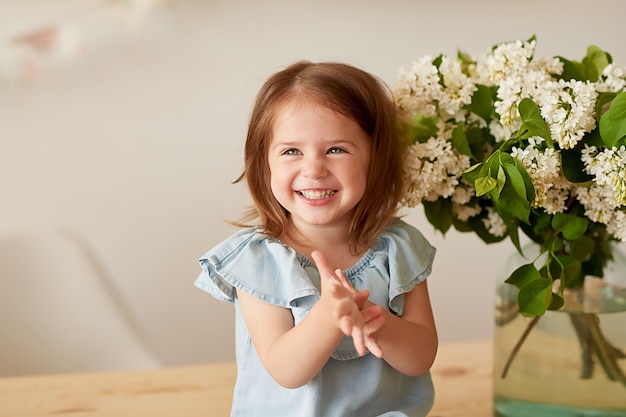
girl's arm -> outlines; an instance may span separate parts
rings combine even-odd
[[[368,297],[366,292],[355,295],[343,286],[337,278],[324,273],[321,277],[321,297],[302,321],[296,327],[290,310],[267,303],[241,291],[237,291],[237,295],[243,315],[251,337],[261,361],[266,369],[279,384],[287,388],[297,388],[309,382],[323,367],[342,338],[344,333],[351,335],[360,354],[365,354],[365,346],[363,330],[365,322],[371,322],[381,317],[382,309],[377,306],[360,310],[355,299]]]
[[[298,325],[294,327],[293,317],[289,309],[272,305],[238,290],[237,293],[244,319],[258,355],[265,368],[280,385],[286,388],[296,388],[302,386],[314,377],[324,365],[342,337],[342,332],[332,321],[332,317],[321,309],[314,306],[306,317]]]
[[[366,344],[370,349],[375,348],[385,360],[398,371],[411,376],[421,375],[430,369],[434,361],[438,346],[438,338],[426,282],[424,280],[411,291],[404,294],[404,306],[402,316],[397,316],[383,308],[384,325],[374,329],[369,329],[366,322],[365,330]],[[356,291],[345,277],[340,269],[335,271],[336,275],[344,287],[354,294]],[[362,308],[370,308],[375,304],[368,300],[362,304]]]
[[[404,307],[402,316],[397,316],[385,309],[382,313],[386,323],[377,331],[369,335],[382,350],[384,359],[393,367],[404,374],[415,376],[423,374],[430,369],[434,361],[438,346],[438,338],[427,287],[425,280],[412,290],[404,295]],[[368,301],[365,305],[374,304]]]

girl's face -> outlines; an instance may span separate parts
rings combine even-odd
[[[268,157],[271,179],[271,189],[276,199],[290,214],[290,222],[298,228],[309,226],[338,226],[348,228],[354,208],[364,195],[371,154],[371,140],[356,122],[323,106],[306,101],[299,101],[294,103],[289,103],[280,108],[274,123]]]

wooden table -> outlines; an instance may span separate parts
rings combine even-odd
[[[34,376],[0,378],[0,417],[29,417],[52,416],[91,417],[223,417],[229,415],[231,397],[236,374],[235,363],[214,363],[193,366],[165,368],[156,370]],[[492,343],[488,341],[441,344],[432,372],[436,393],[435,405],[429,417],[492,417]]]

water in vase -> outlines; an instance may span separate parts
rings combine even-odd
[[[507,369],[507,363],[511,353],[532,319],[524,317],[513,311],[507,316],[506,305],[513,305],[499,291],[497,323],[494,338],[494,416],[499,417],[626,417],[626,359],[623,354],[626,350],[626,290],[599,283],[593,291],[580,298],[578,305],[571,305],[564,311],[548,312],[537,321]],[[603,339],[607,344],[601,346],[596,343]],[[501,376],[506,368],[506,377]]]

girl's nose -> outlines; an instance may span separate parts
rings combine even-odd
[[[327,172],[323,158],[312,156],[303,160],[302,175],[306,177],[315,179],[319,178],[323,178]]]

